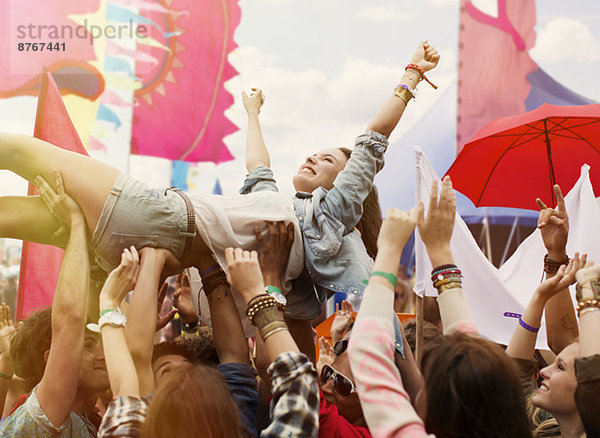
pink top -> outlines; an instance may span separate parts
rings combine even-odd
[[[394,292],[382,285],[369,285],[365,291],[363,300],[352,333],[348,349],[350,362],[365,418],[373,437],[395,437],[409,438],[435,437],[426,432],[423,422],[414,409],[404,388],[401,377],[394,363],[394,344],[395,334],[392,320],[394,316],[393,309]],[[464,294],[461,289],[452,289],[442,294],[453,292],[444,297],[451,300],[450,306],[464,311],[453,314],[453,320],[443,321],[444,325],[468,333],[477,333],[475,326],[472,322]]]

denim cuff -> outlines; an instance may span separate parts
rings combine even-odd
[[[362,146],[370,148],[376,157],[381,157],[385,152],[389,144],[387,137],[382,134],[372,131],[370,131],[357,137],[355,141],[355,147]]]
[[[239,192],[242,195],[246,194],[251,193],[257,184],[261,182],[265,182],[269,184],[270,188],[272,184],[272,186],[271,190],[277,191],[276,186],[276,182],[274,178],[273,171],[269,168],[265,166],[259,166],[254,169],[248,173],[242,187]]]

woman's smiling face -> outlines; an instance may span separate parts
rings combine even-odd
[[[556,416],[568,414],[577,413],[576,406],[574,400],[574,394],[577,383],[574,362],[579,353],[579,343],[574,343],[562,350],[553,363],[540,371],[543,380],[540,387],[534,395],[532,401],[534,405],[544,409]]]
[[[344,167],[347,161],[346,154],[339,149],[333,148],[326,149],[315,154],[307,157],[305,163],[303,163],[298,172],[293,178],[293,183],[296,191],[311,193],[319,187],[322,187],[328,190],[333,188],[333,183],[338,174]]]

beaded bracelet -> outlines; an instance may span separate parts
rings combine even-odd
[[[458,271],[460,274],[460,270],[456,265],[452,264],[444,264],[446,265],[441,265],[434,268],[433,268],[431,273],[432,277],[437,274],[452,271]]]
[[[592,297],[586,297],[579,301],[578,305],[576,311],[577,309],[578,316],[580,316],[580,313],[583,309],[595,307],[593,308],[600,308],[600,301],[599,301]]]
[[[432,281],[436,281],[438,279],[450,277],[462,277],[462,273],[459,269],[455,269],[453,270],[441,271],[434,274],[432,274],[431,279]]]
[[[277,302],[273,297],[267,294],[264,294],[257,297],[249,302],[245,310],[251,324],[256,325],[254,321],[255,315],[262,310],[269,308],[276,308],[280,312],[282,312],[282,305]]]
[[[537,328],[531,326],[526,323],[522,320],[522,317],[519,317],[519,323],[524,329],[533,333],[538,333],[539,329],[539,327]]]
[[[416,64],[410,63],[405,68],[405,70],[415,70],[419,72],[421,76],[421,78],[425,80],[428,83],[435,89],[439,88],[438,87],[438,86],[432,83],[426,76],[423,68],[420,66]]]

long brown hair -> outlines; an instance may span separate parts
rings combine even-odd
[[[510,437],[514,438],[531,437],[522,390],[516,367],[512,361],[499,346],[489,341],[460,333],[456,333],[448,336],[439,336],[431,340],[425,348],[422,363],[426,394],[426,406],[425,423],[427,431],[434,434],[439,438],[472,437]]]
[[[382,215],[378,197],[378,192],[376,187],[374,184],[371,190],[363,202],[363,213],[359,221],[356,226],[361,235],[362,240],[368,253],[371,258],[375,259],[377,252],[377,239],[382,223]],[[343,147],[337,148],[344,153],[349,160],[352,152],[350,149]]]
[[[153,395],[151,404],[141,431],[141,437],[164,438],[191,436],[200,436],[208,438],[242,438],[242,430],[239,412],[222,374],[216,370],[204,365],[194,365],[185,363],[179,366],[162,379]]]

